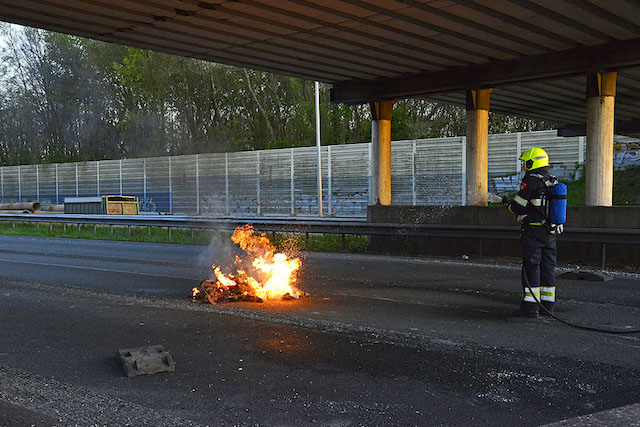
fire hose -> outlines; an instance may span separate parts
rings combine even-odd
[[[640,333],[640,329],[626,329],[621,327],[603,328],[585,324],[576,323],[565,320],[558,317],[552,312],[546,308],[536,296],[533,292],[530,286],[528,281],[528,277],[523,272],[522,276],[526,282],[526,288],[532,296],[541,309],[545,311],[547,315],[551,316],[558,321],[566,325],[580,329],[591,331],[607,333],[614,334],[623,334]]]

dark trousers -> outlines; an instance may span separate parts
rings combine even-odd
[[[555,268],[557,259],[556,252],[556,235],[550,233],[546,226],[532,225],[523,225],[521,232],[521,243],[523,260],[522,273],[523,299],[521,303],[521,310],[529,312],[537,312],[539,308],[535,299],[542,301],[543,305],[552,311],[555,300]]]

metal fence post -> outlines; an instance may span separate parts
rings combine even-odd
[[[101,195],[100,188],[100,177],[99,173],[100,167],[100,163],[98,160],[96,163],[96,180],[97,192],[97,196],[99,196]]]
[[[59,204],[59,188],[58,169],[58,164],[55,164],[55,180],[56,198],[56,204]]]
[[[579,137],[579,151],[578,162],[580,163],[584,163],[585,159],[585,138],[586,137],[583,136]]]
[[[290,150],[290,206],[291,216],[295,215],[295,184],[294,179],[295,175],[294,162],[294,150],[292,147]]]
[[[462,197],[461,204],[462,206],[466,206],[466,138],[464,135],[461,140],[462,151],[461,174],[462,185],[461,186],[461,193]]]
[[[260,176],[260,151],[256,151],[256,157],[257,185],[257,214],[260,215],[261,213],[261,197]]]
[[[316,127],[316,145],[317,167],[317,187],[318,209],[318,214],[321,218],[323,215],[323,198],[322,171],[321,146],[321,127],[320,118],[319,95],[319,82],[315,80],[315,105]]]
[[[225,152],[225,214],[228,215],[230,214],[230,210],[229,208],[230,204],[229,197],[229,182],[228,161],[228,154],[229,153]]]
[[[412,204],[414,207],[417,203],[416,180],[416,158],[417,144],[416,140],[412,140],[412,162],[411,160],[412,167]]]
[[[199,154],[196,154],[196,165],[195,163],[196,169],[196,210],[197,214],[200,214],[200,196],[199,175]]]
[[[22,202],[21,185],[21,167],[19,164],[18,169],[18,196],[19,202]]]
[[[516,174],[520,174],[522,165],[519,159],[522,151],[522,146],[521,139],[522,135],[519,131],[516,135]]]
[[[332,172],[331,163],[332,165],[331,145],[327,145],[327,153],[328,157],[327,162],[327,173],[328,183],[327,181],[328,189],[327,187],[328,192],[327,197],[328,197],[327,204],[328,211],[328,215],[332,215]]]
[[[119,163],[119,185],[120,195],[123,195],[123,189],[122,170],[122,161],[120,158]]]
[[[168,174],[169,194],[169,212],[172,212],[172,163],[171,161],[172,157],[168,157]]]
[[[373,142],[368,143],[368,187],[369,205],[372,205],[375,201],[373,198],[372,193],[373,187],[372,189],[373,181]]]
[[[145,207],[147,203],[147,178],[146,163],[146,159],[143,159],[143,202]]]
[[[36,199],[39,200],[40,198],[40,192],[39,173],[39,165],[36,165]]]
[[[75,189],[76,197],[80,196],[79,195],[79,191],[78,176],[78,163],[75,163]]]

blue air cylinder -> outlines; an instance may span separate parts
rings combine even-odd
[[[564,224],[566,221],[567,195],[567,186],[562,183],[558,183],[552,187],[552,191],[550,201],[550,222],[553,224]]]

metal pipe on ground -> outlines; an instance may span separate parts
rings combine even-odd
[[[38,211],[42,210],[42,204],[38,201],[33,202],[11,203],[4,203],[0,204],[0,211],[6,210],[9,211]]]

